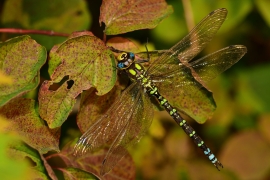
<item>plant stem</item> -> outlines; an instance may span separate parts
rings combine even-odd
[[[52,31],[40,30],[28,30],[24,29],[8,28],[0,28],[0,32],[5,33],[10,33],[25,34],[38,34],[52,36],[59,36],[68,37],[69,35],[70,34],[64,33],[60,33]]]

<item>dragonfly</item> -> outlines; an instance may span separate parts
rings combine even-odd
[[[188,110],[189,107],[185,104],[180,107],[174,107],[165,97],[172,94],[176,96],[181,93],[183,97],[188,96],[192,99],[195,94],[202,91],[208,92],[205,84],[230,67],[241,59],[247,51],[246,47],[242,45],[231,45],[201,58],[193,60],[212,39],[225,20],[228,11],[224,8],[220,8],[212,12],[197,24],[190,32],[190,33],[170,49],[162,53],[151,63],[146,70],[142,65],[142,61],[137,59],[134,53],[110,48],[113,52],[118,53],[117,60],[117,69],[120,71],[125,71],[132,83],[124,90],[119,99],[117,99],[104,115],[101,116],[78,140],[74,148],[74,156],[81,156],[102,146],[109,143],[110,147],[105,157],[101,166],[100,174],[103,175],[107,173],[128,153],[127,149],[131,146],[139,142],[142,137],[148,130],[152,122],[154,110],[154,103],[150,100],[153,98],[166,110],[175,121],[203,152],[216,168],[220,170],[223,166],[210,149],[202,139],[181,115],[180,112],[192,117],[193,111]],[[147,51],[149,57],[150,52]]]

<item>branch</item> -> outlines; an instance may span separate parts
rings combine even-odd
[[[194,24],[194,20],[193,16],[192,9],[190,2],[190,0],[182,0],[184,11],[186,21],[188,29],[189,32],[195,25]]]
[[[60,33],[52,31],[40,30],[27,30],[23,29],[9,28],[0,28],[0,34],[1,32],[4,33],[10,33],[25,34],[38,34],[52,36],[60,36],[67,37],[71,34],[64,33]]]

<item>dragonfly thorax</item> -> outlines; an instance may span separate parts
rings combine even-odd
[[[120,54],[117,58],[118,63],[117,66],[118,69],[123,70],[128,68],[133,64],[135,59],[135,55],[133,53],[129,52],[124,52]]]

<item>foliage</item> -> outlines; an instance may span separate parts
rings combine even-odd
[[[4,179],[146,179],[216,179],[268,179],[270,168],[270,135],[268,130],[270,125],[269,73],[270,69],[269,58],[270,18],[267,0],[215,1],[192,0],[189,7],[179,1],[169,0],[168,4],[163,0],[125,1],[102,0],[102,3],[70,0],[45,1],[41,3],[31,0],[5,0],[2,4],[1,27],[56,31],[70,34],[69,37],[46,36],[37,34],[14,36],[3,33],[1,37],[3,41],[0,45],[0,152],[1,156],[0,173]],[[129,82],[123,75],[117,75],[114,53],[106,47],[110,46],[127,51],[139,52],[145,49],[141,42],[145,42],[148,37],[151,42],[146,45],[150,50],[154,49],[153,44],[160,49],[165,49],[177,42],[188,32],[187,24],[195,24],[210,12],[222,6],[228,9],[228,17],[217,36],[205,49],[204,53],[209,53],[231,44],[245,44],[248,48],[248,54],[228,72],[207,85],[213,92],[218,107],[214,115],[201,129],[193,121],[189,121],[215,152],[219,152],[218,157],[225,167],[219,173],[194,146],[178,126],[164,112],[156,112],[153,123],[148,133],[140,142],[130,149],[130,154],[122,159],[106,176],[99,176],[100,167],[108,149],[106,146],[93,154],[88,154],[82,157],[73,157],[73,147],[80,132],[85,132],[111,105],[121,94]],[[135,43],[122,37],[136,38]],[[75,32],[88,29],[91,24],[91,31]],[[101,30],[99,24],[103,29],[104,35],[99,35]],[[76,128],[74,115],[78,115]],[[192,13],[195,17],[186,21]],[[80,108],[75,102],[80,99]],[[124,37],[109,36],[120,34]],[[100,13],[95,13],[100,7]]]

